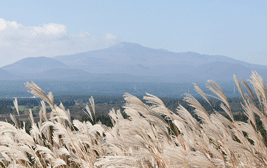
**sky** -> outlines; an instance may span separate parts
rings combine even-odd
[[[267,1],[263,0],[181,0],[167,0],[163,1],[155,0],[134,0],[130,1],[120,0],[113,1],[105,0],[81,0],[77,1],[71,0],[56,0],[30,1],[2,0],[0,7],[0,67],[14,62],[23,58],[30,57],[44,56],[51,57],[58,55],[65,55],[99,49],[108,47],[120,42],[126,42],[137,43],[147,47],[158,49],[164,49],[175,52],[196,52],[201,54],[222,55],[256,64],[267,65]]]

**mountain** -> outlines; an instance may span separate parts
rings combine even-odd
[[[27,75],[27,77],[34,80],[35,79],[52,80],[64,80],[69,79],[69,80],[73,79],[73,80],[86,77],[86,76],[90,76],[90,73],[86,72],[82,70],[73,69],[63,68],[55,68],[47,70],[46,70],[42,72],[31,75]]]
[[[119,82],[140,82],[145,81],[145,79],[134,76],[127,74],[95,74],[97,73],[92,74],[82,70],[77,69],[63,68],[53,68],[55,69],[46,70],[42,72],[30,75],[26,75],[28,79],[33,80],[49,80],[68,81],[83,81],[102,82],[110,82],[114,81]]]
[[[154,49],[142,46],[138,44],[132,43],[127,43],[123,42],[109,48],[71,55],[59,56],[53,58],[73,68],[77,69],[81,69],[91,73],[125,73],[138,76],[162,76],[175,75],[179,74],[182,75],[187,74],[191,72],[198,72],[199,68],[208,66],[212,66],[214,67],[213,63],[218,62],[231,65],[236,64],[247,68],[251,70],[256,70],[267,69],[267,67],[259,65],[251,64],[224,56],[216,55],[205,55],[192,52],[183,52],[179,53],[171,52],[166,50],[158,49]],[[194,77],[198,78],[197,76]]]
[[[51,58],[43,57],[28,57],[30,58],[25,58],[14,63],[3,67],[1,68],[4,70],[17,75],[24,75],[40,73],[46,70],[49,70],[55,68],[67,68],[68,66],[61,62]]]
[[[104,49],[69,55],[58,56],[51,58],[44,57],[30,58],[26,58],[1,68],[7,72],[22,76],[28,79],[57,80],[73,80],[86,81],[109,82],[144,82],[157,83],[162,82],[166,83],[197,82],[205,82],[210,79],[224,82],[233,81],[233,73],[238,77],[249,78],[252,70],[256,70],[263,78],[267,77],[267,66],[257,65],[234,59],[225,56],[200,54],[193,52],[184,52],[176,53],[161,49],[154,49],[146,47],[133,43],[127,43],[123,42],[108,48]]]
[[[23,78],[16,75],[10,73],[0,68],[0,80],[18,80],[23,79]]]
[[[206,80],[223,81],[229,81],[233,80],[233,74],[234,74],[238,77],[242,77],[246,79],[248,79],[251,74],[251,68],[245,66],[241,64],[235,63],[230,63],[218,61],[210,63],[209,63],[199,66],[192,71],[190,72],[190,76],[198,77],[198,78],[194,80],[198,81],[203,80],[208,81]]]

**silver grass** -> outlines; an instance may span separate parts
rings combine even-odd
[[[85,109],[86,109],[86,112],[84,111],[90,117],[91,121],[93,121],[93,117],[90,109],[88,105],[88,104],[86,104]],[[86,112],[87,112],[87,113]]]
[[[179,105],[176,112],[169,110],[159,98],[147,93],[144,97],[145,103],[133,95],[127,94],[123,95],[126,101],[123,111],[128,115],[127,119],[123,117],[121,111],[113,109],[108,113],[114,125],[110,128],[95,122],[95,105],[92,96],[89,100],[91,108],[87,105],[85,108],[92,122],[81,122],[77,120],[71,121],[69,110],[64,107],[62,102],[58,108],[54,103],[52,92],[47,95],[34,83],[26,84],[33,94],[43,99],[39,114],[41,120],[35,123],[30,109],[30,118],[32,126],[30,132],[31,136],[26,133],[25,129],[21,129],[13,115],[11,117],[15,125],[0,121],[0,163],[6,167],[16,166],[29,167],[145,167],[212,167],[267,167],[267,148],[264,142],[264,138],[258,130],[255,118],[255,114],[259,116],[265,130],[267,130],[267,114],[266,88],[261,77],[256,72],[252,72],[251,81],[255,93],[242,79],[242,83],[249,92],[250,96],[243,93],[239,81],[233,76],[243,100],[242,108],[248,117],[248,122],[235,121],[228,101],[217,83],[210,81],[208,87],[222,103],[221,108],[232,119],[228,119],[213,109],[213,113],[209,114],[203,106],[191,95],[187,94],[185,100],[194,108],[194,112],[202,121],[198,122],[183,106]],[[198,86],[194,85],[196,91],[212,106],[207,96]],[[51,109],[50,117],[47,117],[45,101],[50,105]]]
[[[233,74],[234,80],[241,95],[243,99],[245,99],[243,91],[239,82],[236,76],[234,75]],[[248,87],[249,88],[247,84],[243,79],[242,82],[246,88]],[[249,90],[251,91],[250,88]],[[244,81],[244,82],[243,83],[243,81]],[[253,95],[253,94],[252,93],[252,95]]]
[[[32,128],[30,130],[30,134],[35,140],[36,141],[40,142],[41,140],[41,133],[39,129],[36,124],[37,123],[33,123],[32,126]]]
[[[196,119],[192,117],[192,115],[188,112],[189,111],[182,106],[180,104],[178,108],[177,107],[177,112],[178,114],[183,120],[187,125],[189,127],[194,130],[198,130],[199,126],[199,124],[196,120]]]
[[[15,135],[15,136],[14,138],[18,141],[26,145],[31,146],[35,146],[35,142],[34,141],[30,135],[23,131],[18,131]]]
[[[66,111],[66,110],[62,102],[61,101],[59,107],[65,111]]]
[[[190,167],[201,167],[205,168],[203,167],[210,168],[215,168],[215,166],[206,156],[201,153],[197,151],[198,152],[194,152],[190,153],[190,155],[188,159],[188,163],[190,164]]]
[[[98,167],[109,168],[113,167],[114,168],[120,168],[125,167],[125,168],[129,167],[127,168],[132,168],[137,167],[137,162],[136,164],[135,158],[127,156],[109,156],[99,159],[99,161],[94,165]]]
[[[47,121],[48,121],[47,117],[46,108],[45,102],[43,99],[41,102],[41,108],[42,114],[46,122]]]
[[[104,131],[103,127],[99,124],[94,124],[91,128],[90,127],[88,131],[91,136],[97,135],[96,134],[97,132],[101,134],[100,135],[104,133]]]
[[[26,168],[26,167],[16,163],[16,161],[14,161],[10,164],[9,165],[7,168]]]
[[[209,137],[211,139],[216,142],[218,140],[226,139],[230,139],[233,138],[233,134],[230,128],[228,127],[232,126],[232,124],[230,121],[221,115],[219,114],[215,115],[211,115],[211,119],[214,127],[203,127],[203,129],[205,132]],[[231,124],[229,124],[230,122]]]
[[[195,108],[194,111],[199,117],[201,119],[202,119],[203,122],[208,122],[209,124],[210,120],[209,115],[205,109],[203,107],[193,96],[189,94],[184,94],[187,96],[183,99],[188,103],[189,103],[190,106]]]
[[[261,96],[265,99],[263,100],[266,100],[265,85],[264,87],[263,80],[256,71],[253,71],[251,76],[251,80],[249,80],[253,85],[255,89],[259,91]]]
[[[57,120],[59,122],[66,120],[67,121],[70,123],[71,122],[70,119],[70,114],[66,111],[60,108],[55,105],[50,114],[50,120]]]
[[[251,80],[249,80],[250,82],[253,86],[255,92],[263,111],[262,111],[266,116],[266,98],[265,87],[263,83],[263,80],[256,71],[253,71],[251,76]]]
[[[64,147],[61,148],[60,147],[57,151],[57,154],[60,155],[68,155],[69,157],[70,154],[68,150]]]
[[[241,83],[242,81],[242,83],[249,92],[251,97],[252,97],[254,101],[256,100],[254,95],[251,89],[248,85],[244,79],[242,79]],[[243,97],[243,99],[244,99],[244,98]]]
[[[41,98],[42,99],[48,103],[51,107],[51,109],[54,105],[52,101],[49,99],[51,98],[52,100],[52,94],[51,96],[50,94],[50,98],[46,95],[40,87],[33,82],[32,83],[26,82],[25,84],[26,88],[30,89],[30,91],[29,92],[34,95]]]
[[[153,106],[150,107],[154,110],[152,111],[154,111],[163,115],[165,115],[169,118],[171,118],[171,111],[165,107],[164,103],[157,97],[148,93],[145,94],[148,96],[144,96],[143,99],[146,100],[146,103],[149,103],[153,105]]]
[[[9,130],[13,131],[17,131],[17,129],[11,124],[7,122],[0,121],[0,134],[1,134],[6,131]]]
[[[13,101],[13,103],[15,107],[17,114],[20,115],[19,113],[18,104],[17,98],[16,97]]]
[[[222,101],[229,109],[231,109],[228,101],[224,93],[220,87],[215,81],[209,80],[208,81],[209,84],[207,86],[208,89],[218,96],[218,99]]]
[[[211,103],[209,101],[206,94],[194,83],[193,82],[194,86],[194,90],[198,93],[206,100],[208,104],[212,107]]]
[[[60,144],[60,140],[58,135],[54,134],[53,136],[52,134],[52,140],[55,145],[60,146],[62,146]]]
[[[10,118],[17,128],[19,128],[19,126],[17,121],[14,115],[10,114]]]
[[[48,127],[55,125],[54,124],[54,123],[50,121],[45,121],[47,122],[42,123],[42,125],[40,129],[40,130],[42,133],[48,129]]]
[[[125,93],[123,96],[126,101],[125,105],[124,106],[125,109],[130,108],[131,108],[137,111],[143,115],[145,116],[149,115],[149,111],[148,106],[147,106],[140,100],[136,97],[128,93]]]
[[[60,158],[55,158],[57,159],[52,159],[53,165],[53,167],[57,167],[66,165],[66,162]]]
[[[75,119],[74,121],[73,119],[73,125],[77,128],[79,132],[84,133],[86,134],[88,131],[86,125],[81,122],[80,121]]]
[[[42,109],[39,110],[39,115],[40,119],[38,123],[39,128],[42,124],[43,119],[43,115],[42,112],[43,114]]]
[[[89,100],[90,103],[93,111],[94,117],[95,115],[95,107],[94,98],[91,96]]]
[[[248,103],[245,107],[245,105],[242,105],[242,107],[244,110],[244,114],[248,117],[249,121],[251,121],[252,124],[255,129],[257,130],[256,122],[254,113],[251,107],[251,105],[250,107]]]
[[[31,124],[34,124],[34,120],[33,116],[32,111],[33,110],[29,109],[29,115]]]
[[[3,161],[11,162],[11,158],[4,152],[0,152],[0,159],[3,164]]]
[[[47,96],[49,99],[52,105],[54,104],[54,97],[52,93],[53,92],[49,92]]]
[[[267,129],[267,118],[265,114],[253,104],[249,103],[249,108],[251,108],[255,114],[257,114],[259,116],[263,126],[266,131]]]
[[[230,108],[226,107],[222,102],[220,106],[223,111],[230,117],[233,122],[235,121],[232,113],[229,109]]]

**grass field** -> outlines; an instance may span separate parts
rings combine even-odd
[[[187,94],[185,100],[193,108],[198,120],[191,115],[188,110],[180,104],[174,112],[168,109],[158,97],[148,94],[142,100],[130,94],[125,94],[124,112],[128,117],[124,118],[120,110],[111,109],[109,113],[113,127],[108,127],[95,121],[96,108],[93,97],[90,98],[90,104],[85,107],[88,116],[92,122],[82,122],[78,120],[71,120],[70,113],[62,104],[58,106],[53,103],[53,93],[45,94],[35,83],[26,83],[32,94],[43,99],[38,121],[36,122],[30,110],[29,117],[31,124],[29,135],[25,130],[24,125],[20,125],[14,115],[10,115],[13,124],[0,121],[0,166],[5,167],[84,167],[100,168],[123,167],[129,168],[136,167],[148,168],[201,167],[213,168],[218,167],[267,167],[267,148],[258,123],[255,118],[259,116],[262,128],[266,133],[267,127],[267,97],[266,93],[267,87],[263,80],[257,73],[253,71],[251,78],[252,90],[244,80],[242,83],[250,94],[244,94],[236,77],[234,79],[242,97],[242,107],[248,121],[235,121],[230,104],[219,86],[213,81],[208,81],[208,89],[212,91],[217,99],[221,101],[221,108],[227,117],[215,110],[206,95],[196,84],[195,89],[212,108],[212,112],[208,112],[193,96]],[[49,104],[52,110],[46,110],[45,101]]]

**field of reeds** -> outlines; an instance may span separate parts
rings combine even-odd
[[[85,110],[92,122],[81,122],[77,120],[71,120],[69,110],[64,108],[62,104],[58,106],[54,104],[52,92],[47,95],[34,83],[26,83],[26,86],[32,94],[42,99],[40,111],[40,121],[35,123],[30,109],[31,128],[28,135],[24,126],[11,114],[12,124],[5,122],[0,122],[0,167],[7,167],[74,167],[94,167],[98,168],[111,167],[141,167],[148,168],[153,167],[157,168],[174,167],[267,167],[267,149],[262,135],[256,123],[255,116],[259,117],[263,128],[267,131],[267,107],[266,86],[261,77],[254,71],[249,81],[252,87],[243,79],[240,83],[234,75],[235,82],[243,99],[242,104],[243,112],[248,118],[247,122],[235,121],[228,100],[216,82],[209,80],[207,86],[213,93],[215,97],[221,101],[221,108],[228,115],[226,117],[214,109],[212,113],[208,113],[198,101],[188,93],[184,99],[192,106],[199,120],[193,117],[184,106],[179,105],[175,111],[170,111],[158,97],[148,94],[143,97],[143,101],[132,95],[126,93],[124,97],[125,101],[124,112],[128,117],[124,118],[121,111],[113,109],[108,112],[114,126],[108,127],[95,121],[95,108],[94,99],[90,97],[90,104],[86,106]],[[208,98],[211,95],[207,95],[195,84],[195,90],[213,107]],[[247,95],[242,91],[241,84],[247,89]],[[51,111],[46,111],[46,102],[51,107]],[[17,101],[15,98],[14,103],[19,116]]]

